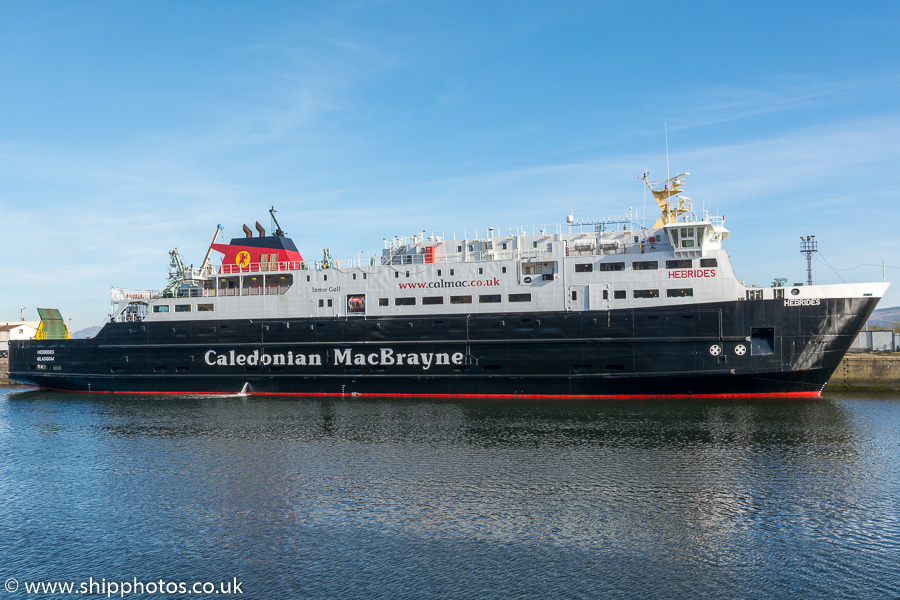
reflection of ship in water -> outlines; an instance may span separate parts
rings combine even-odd
[[[721,528],[753,527],[747,520],[763,506],[802,496],[847,492],[859,485],[860,463],[865,461],[854,426],[842,408],[828,401],[737,400],[727,403],[710,400],[628,402],[422,401],[379,399],[313,399],[300,403],[286,399],[101,397],[64,396],[59,399],[94,414],[100,434],[97,451],[102,453],[103,437],[171,439],[173,448],[191,447],[177,463],[198,462],[213,484],[207,485],[211,503],[253,512],[241,495],[301,523],[326,527],[334,519],[354,521],[364,528],[370,520],[388,518],[419,534],[473,536],[512,543],[536,534],[575,547],[599,547],[617,535],[634,535],[633,522],[647,521],[647,535],[670,540],[674,547],[688,538],[698,543]],[[10,395],[15,402],[47,398],[45,391]]]
[[[473,447],[560,447],[661,448],[684,445],[745,448],[821,444],[843,449],[854,444],[853,429],[843,410],[831,402],[819,400],[748,399],[722,403],[709,399],[682,399],[675,403],[647,400],[636,403],[625,400],[538,402],[512,399],[398,400],[388,396],[380,399],[356,398],[322,399],[309,398],[302,403],[270,397],[252,400],[238,395],[159,397],[132,395],[86,397],[67,393],[28,390],[8,392],[8,399],[18,402],[53,399],[78,405],[128,426],[127,435],[177,437],[201,430],[214,437],[254,439],[258,434],[280,440],[301,439],[343,442],[460,443]],[[143,419],[153,405],[169,416],[164,419]],[[170,418],[181,407],[191,414],[188,419]],[[115,435],[126,430],[104,425],[104,430]]]
[[[823,597],[822,568],[845,558],[856,581],[892,571],[872,568],[890,562],[879,549],[896,547],[893,500],[897,479],[884,470],[895,464],[896,421],[884,426],[885,403],[804,400],[536,402],[507,400],[292,399],[267,397],[185,398],[6,392],[1,425],[19,420],[7,433],[32,432],[32,445],[19,446],[23,457],[42,450],[47,458],[40,471],[24,474],[45,488],[49,471],[60,477],[83,465],[83,481],[76,491],[104,489],[103,511],[120,511],[140,549],[143,515],[130,509],[149,506],[179,528],[159,532],[158,541],[184,532],[186,560],[213,551],[226,567],[293,574],[296,587],[321,585],[324,573],[362,568],[373,574],[402,565],[401,580],[414,571],[424,589],[447,591],[459,574],[491,581],[501,572],[505,591],[535,568],[572,577],[584,592],[566,597],[597,597],[597,590],[627,590],[613,597],[673,597],[652,587],[656,581],[693,592],[675,597],[722,597],[721,589],[745,590],[729,584],[751,575],[777,588],[759,596],[778,597],[787,576],[809,582],[810,596]],[[18,502],[25,514],[36,500],[23,494]],[[329,588],[330,597],[342,597],[338,585]],[[562,597],[522,593],[518,597]],[[56,494],[72,496],[69,486]],[[125,498],[108,504],[106,496]]]
[[[199,269],[186,266],[176,251],[172,251],[172,273],[164,292],[114,291],[112,317],[93,339],[42,339],[11,343],[10,378],[49,389],[89,392],[154,393],[235,393],[346,396],[517,397],[733,397],[779,395],[817,397],[886,289],[885,283],[748,287],[736,276],[723,243],[730,237],[724,219],[693,210],[691,200],[682,195],[685,174],[655,184],[644,178],[662,212],[651,228],[633,219],[576,222],[573,216],[554,228],[522,228],[414,236],[386,241],[381,259],[337,261],[326,251],[322,261],[307,261],[278,225],[271,236],[257,223],[258,237],[244,225],[246,237],[217,245],[215,236]],[[217,267],[209,257],[214,250],[224,255]]]

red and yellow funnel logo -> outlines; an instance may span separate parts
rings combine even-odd
[[[245,251],[241,251],[236,254],[235,260],[235,264],[242,267],[250,265],[251,256],[249,252]]]

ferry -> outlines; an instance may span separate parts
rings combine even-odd
[[[567,222],[550,228],[486,229],[385,239],[381,256],[335,261],[326,249],[321,260],[307,261],[281,228],[271,209],[272,234],[259,224],[226,244],[218,244],[219,225],[200,268],[187,267],[173,249],[169,282],[161,292],[113,289],[110,319],[92,339],[69,339],[63,334],[10,343],[9,378],[50,390],[103,393],[200,394],[280,394],[304,396],[367,396],[511,398],[817,397],[887,288],[887,283],[822,285],[775,283],[769,287],[749,286],[737,278],[723,244],[730,238],[723,218],[694,210],[691,199],[683,195],[686,173],[657,183],[643,177],[662,213],[650,228],[632,218]],[[211,259],[213,251],[223,256],[218,266]],[[57,329],[48,316],[45,331]]]

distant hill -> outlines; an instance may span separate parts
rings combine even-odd
[[[900,322],[900,307],[894,307],[892,308],[880,308],[875,310],[870,317],[868,321],[869,325],[878,325],[886,327],[891,327]]]
[[[79,339],[90,338],[94,336],[101,328],[101,326],[95,326],[80,330],[71,334],[72,338]]]

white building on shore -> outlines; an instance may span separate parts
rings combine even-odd
[[[34,338],[40,325],[40,321],[9,321],[7,322],[0,322],[0,351],[8,352],[9,348],[9,341],[13,340],[30,339]]]

